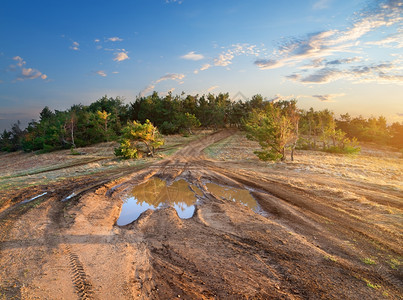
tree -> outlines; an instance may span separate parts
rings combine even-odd
[[[191,114],[186,112],[185,114],[181,114],[177,116],[178,127],[183,130],[189,134],[193,134],[192,129],[200,126],[201,124],[194,114]]]
[[[141,157],[140,147],[139,143],[143,143],[146,147],[148,156],[154,156],[155,150],[164,144],[164,140],[156,127],[147,119],[144,125],[137,121],[129,122],[122,130],[122,138],[120,142],[120,147],[115,149],[115,156],[121,156],[125,158],[137,158]]]
[[[264,109],[257,109],[253,110],[245,124],[245,128],[247,132],[247,138],[258,141],[263,151],[255,151],[255,154],[262,160],[286,160],[285,149],[296,141],[298,134],[298,120],[296,108],[296,100],[291,101],[281,101],[274,103],[268,103]]]

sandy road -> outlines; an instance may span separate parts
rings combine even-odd
[[[1,237],[0,252],[0,296],[30,299],[170,299],[178,297],[188,299],[397,299],[402,296],[402,270],[399,262],[402,258],[402,226],[398,215],[388,213],[388,206],[402,212],[402,196],[394,190],[380,190],[359,185],[355,182],[323,176],[308,175],[295,172],[274,172],[255,166],[209,160],[202,155],[204,148],[232,134],[232,131],[222,131],[190,143],[171,157],[141,170],[127,172],[123,179],[104,181],[98,187],[96,179],[93,188],[64,203],[60,202],[61,193],[52,193],[40,205],[22,214],[15,214],[18,218]],[[203,196],[192,219],[180,219],[174,209],[170,207],[146,212],[136,221],[124,227],[115,226],[124,196],[132,187],[148,180],[152,175],[170,182],[183,178],[203,191]],[[249,190],[265,213],[261,215],[240,204],[220,198],[209,192],[206,186],[207,182]],[[344,199],[337,191],[341,189],[361,195],[362,199]],[[334,187],[335,191],[311,189],[312,181],[318,186]],[[298,178],[302,183],[296,186],[289,183],[283,178]]]

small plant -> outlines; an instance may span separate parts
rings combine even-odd
[[[388,263],[392,269],[398,269],[398,268],[401,264],[401,263],[398,259],[392,258],[391,258],[389,262],[388,260]]]
[[[77,151],[74,147],[71,147],[70,152],[71,155],[81,155],[81,153]]]
[[[371,265],[375,265],[376,263],[375,261],[370,258],[366,258],[362,259],[362,263],[363,262],[366,264]]]
[[[336,258],[333,256],[329,255],[326,255],[325,254],[324,259],[329,260],[335,262],[337,262],[337,258]]]
[[[367,286],[373,289],[379,289],[382,287],[378,284],[374,284],[372,283],[368,280],[364,278],[362,279],[366,282]]]

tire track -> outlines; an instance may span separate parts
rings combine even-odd
[[[67,244],[66,248],[70,266],[72,274],[72,281],[80,300],[81,299],[92,299],[93,297],[92,285],[89,281],[82,264],[79,259],[77,255],[73,252],[72,253],[71,247]]]

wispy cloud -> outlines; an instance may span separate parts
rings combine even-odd
[[[183,74],[172,73],[165,75],[161,77],[157,80],[154,82],[157,83],[167,80],[174,80],[178,81],[182,80],[185,76],[184,74]]]
[[[15,56],[14,58],[13,56],[13,60],[17,61],[17,66],[21,67],[27,63],[19,56]]]
[[[321,101],[324,102],[336,102],[333,99],[337,97],[341,97],[346,95],[344,93],[340,93],[338,94],[330,94],[316,95],[312,95],[312,97],[316,98]]]
[[[119,42],[123,41],[123,39],[118,37],[109,37],[111,38],[107,38],[107,41],[115,42]]]
[[[389,27],[396,24],[401,24],[403,19],[402,15],[403,5],[401,0],[385,0],[383,1],[375,1],[375,6],[360,13],[352,25],[344,30],[328,30],[309,34],[303,38],[291,38],[281,43],[280,45],[269,57],[256,59],[255,64],[261,69],[272,69],[284,66],[297,64],[306,60],[316,60],[340,53],[353,52],[353,48],[359,44],[359,39],[368,33],[382,27]],[[326,1],[316,1],[318,7],[328,2]]]
[[[234,44],[226,50],[219,54],[214,60],[214,65],[216,66],[220,66],[224,67],[229,65],[232,64],[232,60],[236,57],[242,55],[247,55],[257,56],[260,54],[260,50],[258,49],[256,45],[253,45],[245,43],[243,44]]]
[[[315,10],[319,10],[328,8],[332,0],[320,0],[315,3],[314,4],[312,8]]]
[[[208,91],[206,92],[210,92],[218,88],[220,86],[216,85],[214,86],[212,86],[206,90]]]
[[[349,80],[356,83],[363,82],[369,82],[369,81],[381,83],[398,83],[403,84],[403,75],[398,73],[402,69],[391,61],[386,63],[365,65],[360,65],[352,67],[341,69],[333,67],[326,67],[319,69],[312,73],[305,76],[298,74],[287,75],[286,78],[295,81],[308,84],[319,84],[328,83],[340,79]]]
[[[276,94],[271,98],[267,100],[271,102],[284,101],[288,101],[293,99],[297,99],[299,97],[292,94],[287,96],[284,96],[280,94]]]
[[[126,54],[128,53],[125,49],[121,49],[121,51],[116,53],[115,52],[115,57],[112,59],[115,61],[121,62],[122,61],[129,59],[129,56]]]
[[[192,73],[197,74],[200,72],[198,71],[203,71],[209,69],[211,66],[212,68],[212,65],[207,63],[208,64],[201,65],[203,66],[199,69],[193,70],[195,71]]]
[[[182,4],[183,2],[183,0],[165,0],[165,3],[173,3]]]
[[[20,74],[16,77],[18,81],[23,81],[27,79],[33,79],[40,78],[44,80],[48,79],[47,78],[47,75],[34,68],[25,68],[26,62],[20,56],[16,56],[12,58],[16,63],[17,61],[16,66],[12,65],[10,66],[12,70],[19,70]]]
[[[105,77],[107,76],[106,72],[102,70],[97,70],[99,71],[95,71],[95,75],[96,74],[100,76]]]
[[[184,74],[176,73],[170,73],[168,74],[167,74],[154,81],[150,84],[142,91],[141,91],[140,95],[143,96],[154,90],[154,89],[156,85],[157,84],[163,81],[169,80],[173,80],[179,82],[179,84],[181,84],[183,78],[184,80],[185,76]]]
[[[403,48],[403,28],[399,29],[398,32],[390,35],[389,35],[383,39],[376,41],[371,41],[366,43],[366,45],[376,45],[381,47],[399,49]]]
[[[71,44],[70,49],[74,50],[75,51],[81,50],[79,48],[79,43],[75,41],[73,41],[72,46]]]
[[[201,54],[198,54],[193,51],[190,52],[180,57],[183,59],[196,61],[201,60],[205,57]]]

